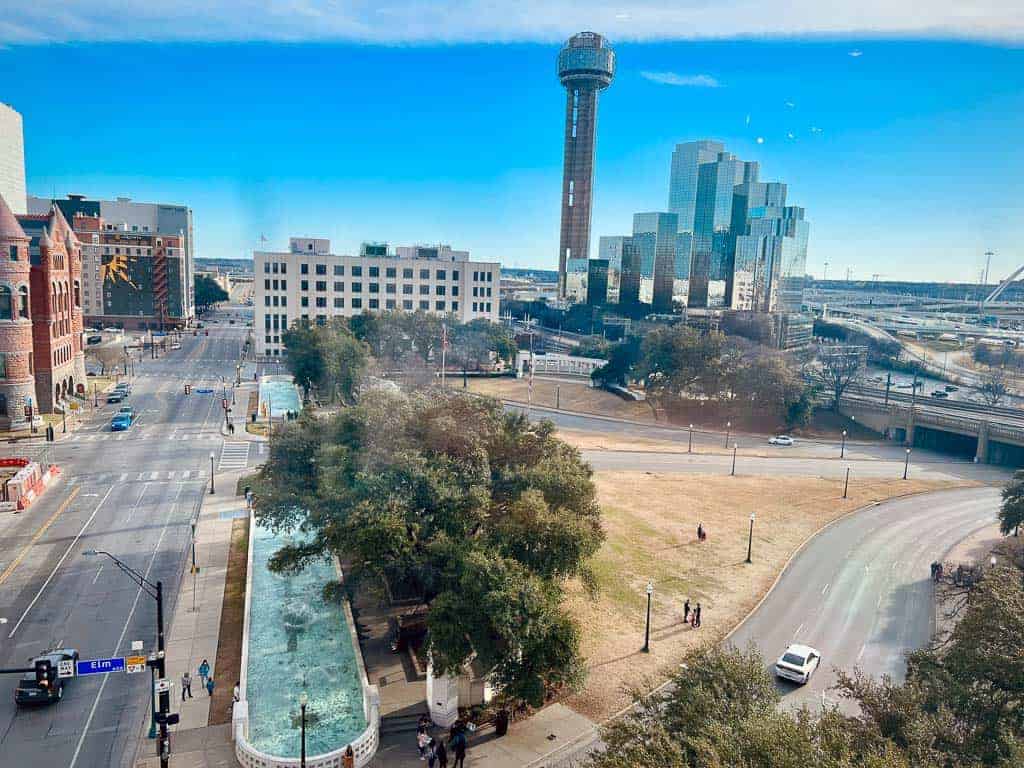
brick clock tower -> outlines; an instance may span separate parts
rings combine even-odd
[[[30,314],[30,240],[4,200],[0,196],[0,429],[20,429],[27,425],[26,406],[32,404],[34,414],[39,412],[35,389],[33,349],[33,324]]]

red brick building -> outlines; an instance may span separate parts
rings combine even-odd
[[[47,214],[14,216],[4,201],[0,200],[0,355],[4,370],[0,371],[0,426],[16,427],[24,424],[26,405],[38,412],[51,412],[74,394],[84,394],[86,381],[82,344],[81,273],[81,250],[76,236],[58,208],[54,205]]]

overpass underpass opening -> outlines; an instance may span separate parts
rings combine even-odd
[[[914,448],[927,449],[968,459],[972,459],[976,456],[978,442],[977,437],[920,426],[916,426],[914,430]]]
[[[1024,447],[996,441],[989,439],[989,448],[988,463],[994,465],[1005,466],[1015,468],[1024,467]]]

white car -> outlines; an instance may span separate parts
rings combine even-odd
[[[798,644],[791,644],[775,664],[775,672],[778,677],[801,684],[806,684],[817,669],[820,663],[821,656],[819,651],[809,646]]]
[[[170,349],[173,351],[176,350],[180,350],[182,347],[180,343],[175,342],[170,345]]]
[[[790,446],[794,445],[794,440],[792,437],[784,435],[777,436],[774,436],[769,439],[769,444],[781,446]]]

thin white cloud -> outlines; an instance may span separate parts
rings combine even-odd
[[[646,79],[657,83],[674,86],[718,88],[722,85],[716,78],[706,74],[688,75],[683,75],[673,72],[665,71],[661,72],[649,71],[641,71],[641,76]]]
[[[847,52],[850,57],[858,58],[863,55],[863,51],[858,49]]]
[[[573,0],[217,0],[0,0],[0,43],[32,44],[77,41],[327,41],[332,40],[387,44],[536,41],[555,44],[579,30],[592,29],[606,34],[612,42],[687,39],[820,37],[827,38],[945,38],[1017,43],[1024,41],[1024,19],[1018,0],[974,0],[968,3],[922,3],[917,0],[867,0],[843,4],[798,0],[780,4],[752,4],[745,0],[690,0],[684,3],[667,3],[662,0],[594,0],[585,4]]]

